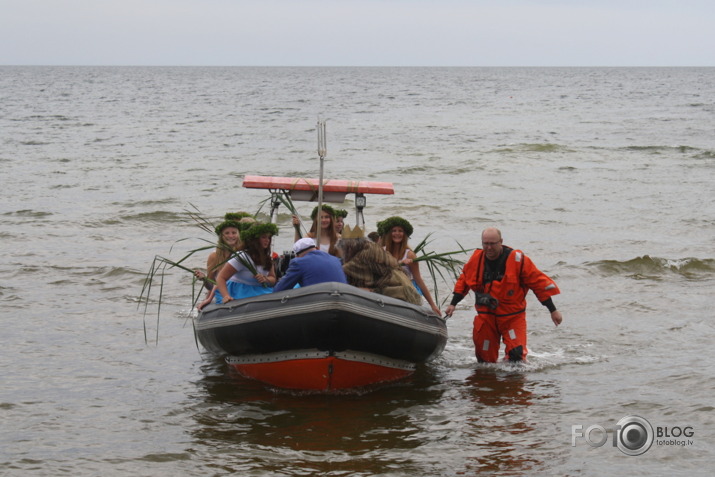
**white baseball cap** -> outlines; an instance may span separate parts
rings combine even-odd
[[[294,243],[292,250],[297,255],[310,249],[316,247],[314,239],[310,238],[302,238]]]

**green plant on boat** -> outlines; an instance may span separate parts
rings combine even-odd
[[[216,247],[216,243],[211,245],[200,247],[193,250],[179,260],[175,261],[159,255],[155,255],[148,272],[144,280],[142,289],[139,298],[139,306],[144,305],[144,331],[145,343],[148,339],[147,338],[146,318],[151,297],[152,292],[156,282],[158,279],[158,297],[156,302],[157,306],[156,340],[158,343],[158,337],[159,319],[161,311],[164,287],[164,280],[167,270],[171,268],[176,268],[191,273],[193,277],[192,284],[192,307],[195,306],[200,295],[196,289],[196,285],[199,280],[195,277],[195,271],[182,264],[195,253],[212,249]],[[201,288],[203,288],[203,280],[201,280]],[[176,242],[180,242],[187,239],[183,239]]]
[[[447,300],[446,296],[441,302],[439,296],[438,275],[444,282],[448,282],[448,278],[454,280],[458,278],[465,261],[455,258],[455,255],[467,254],[475,249],[465,249],[461,244],[457,243],[459,250],[447,252],[437,253],[433,251],[426,251],[427,245],[431,242],[430,238],[433,234],[430,232],[427,236],[414,247],[413,251],[417,256],[413,262],[423,262],[426,266],[432,281],[436,303],[439,303],[440,309]]]
[[[211,223],[208,219],[203,216],[197,207],[193,204],[189,203],[193,210],[186,209],[185,212],[194,223],[201,229],[213,236],[215,233],[215,224]]]
[[[259,203],[259,208],[256,214],[257,216],[265,206],[275,208],[279,205],[282,205],[287,208],[291,215],[300,216],[288,192],[284,190],[275,190],[271,192],[271,197],[264,200]],[[303,230],[299,234],[304,237],[307,230],[301,220],[301,226]]]
[[[146,323],[146,317],[154,288],[158,286],[158,295],[156,299],[157,312],[156,339],[158,343],[158,330],[164,290],[164,279],[168,270],[175,268],[189,273],[193,276],[191,293],[193,309],[201,296],[200,292],[205,282],[215,285],[215,281],[208,278],[198,279],[195,274],[195,270],[186,266],[186,261],[197,253],[221,248],[229,252],[227,259],[217,264],[217,267],[223,265],[235,255],[254,275],[258,272],[252,262],[237,254],[229,247],[215,240],[216,233],[214,224],[203,216],[194,205],[190,204],[193,210],[186,210],[187,215],[200,229],[212,236],[213,240],[202,238],[197,239],[206,244],[188,251],[184,256],[177,260],[172,260],[166,257],[158,255],[155,256],[145,277],[139,299],[139,307],[144,304],[144,332],[145,342],[148,342]],[[185,238],[176,241],[170,249],[170,253],[178,243],[196,239]],[[201,284],[197,291],[197,283]]]

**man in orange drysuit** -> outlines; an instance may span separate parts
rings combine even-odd
[[[474,290],[476,295],[475,307],[478,313],[474,318],[473,338],[476,356],[479,362],[497,362],[501,339],[505,344],[505,359],[512,361],[524,361],[527,354],[526,295],[531,289],[540,302],[550,310],[552,320],[557,327],[562,321],[562,316],[553,303],[551,297],[560,293],[559,288],[549,277],[539,270],[529,258],[520,251],[502,245],[501,232],[495,228],[486,228],[482,234],[482,249],[477,249],[463,268],[462,272],[455,285],[453,300],[445,311],[446,316],[451,316],[457,304],[468,294],[469,290]]]

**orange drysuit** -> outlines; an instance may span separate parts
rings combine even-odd
[[[481,362],[497,362],[501,338],[505,344],[505,359],[516,361],[525,360],[527,353],[526,296],[530,288],[541,303],[561,292],[552,279],[539,270],[530,259],[519,250],[511,250],[506,260],[505,274],[501,280],[484,283],[484,250],[477,249],[463,268],[462,272],[455,285],[454,291],[455,295],[467,296],[469,290],[490,295],[499,301],[495,310],[485,305],[474,304],[478,314],[474,318],[473,338],[476,357]]]

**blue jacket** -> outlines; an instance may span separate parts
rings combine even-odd
[[[276,292],[294,288],[297,283],[302,287],[324,282],[336,282],[347,283],[346,277],[343,271],[341,261],[336,257],[320,250],[310,250],[305,256],[292,259],[285,274],[278,282],[272,290]]]

